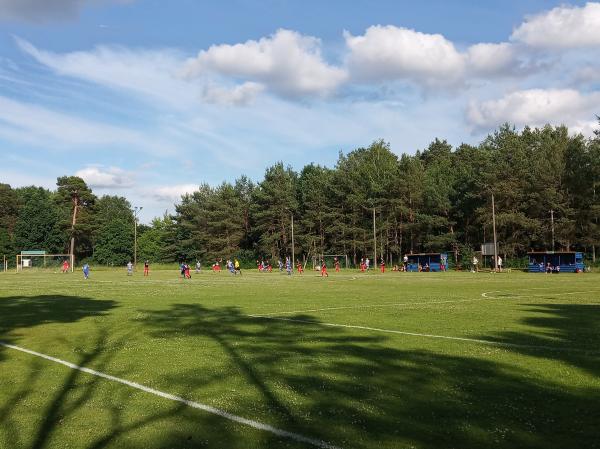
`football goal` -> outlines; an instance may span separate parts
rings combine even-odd
[[[46,251],[31,250],[22,252],[16,256],[16,267],[17,273],[25,271],[30,271],[43,269],[66,272],[73,272],[74,268],[74,257],[70,254],[47,254]]]

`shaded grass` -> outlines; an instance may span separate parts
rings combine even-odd
[[[304,278],[246,272],[242,278],[206,272],[184,283],[172,272],[156,272],[147,280],[138,275],[128,279],[122,272],[95,272],[88,283],[73,275],[36,274],[0,276],[0,339],[282,428],[341,446],[361,448],[600,447],[597,425],[600,420],[600,277],[593,275],[475,275],[467,273],[360,275],[350,271],[323,279],[308,273]],[[31,448],[58,447],[182,447],[308,447],[104,380],[0,347],[0,447]],[[511,345],[506,347],[321,326],[328,322],[488,340]],[[287,312],[284,316],[309,321],[313,324],[254,318],[248,315]],[[482,298],[482,293],[494,291],[493,299]],[[552,351],[541,347],[581,349]],[[340,309],[305,312],[325,308]]]

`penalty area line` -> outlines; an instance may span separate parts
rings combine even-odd
[[[316,447],[326,449],[342,449],[325,441],[308,437],[300,434],[284,430],[253,420],[239,416],[211,406],[193,401],[134,382],[84,367],[41,353],[21,347],[0,341],[0,346],[18,351],[66,366],[66,367],[134,388],[159,397],[184,404],[192,408],[198,409],[240,424],[271,433],[280,437],[290,439]]]

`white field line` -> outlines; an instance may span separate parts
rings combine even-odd
[[[314,312],[348,309],[376,308],[395,307],[418,305],[428,305],[469,302],[478,301],[483,301],[487,299],[496,299],[485,296],[480,298],[461,300],[434,301],[422,302],[400,303],[372,304],[367,304],[351,306],[327,307],[328,308],[308,309],[291,311],[273,312],[262,314],[259,316],[267,317],[277,315],[284,315],[301,313]]]
[[[519,294],[510,294],[510,292],[504,296],[490,296],[490,294],[497,293],[504,293],[500,290],[495,291],[485,292],[480,295],[484,298],[491,299],[500,299],[519,298],[536,297],[555,296],[559,296],[581,294],[586,294],[600,292],[600,290],[590,290],[582,291],[566,292],[534,294],[525,293]],[[522,290],[522,292],[526,292],[532,290],[539,290],[539,288],[534,289]]]
[[[136,383],[88,368],[84,367],[44,354],[0,341],[0,346],[22,352],[60,364],[69,368],[125,385],[169,400],[181,403],[193,408],[198,409],[253,428],[271,433],[280,437],[286,438],[311,445],[319,448],[328,449],[342,449],[322,440],[315,439],[291,432],[276,428],[270,425],[235,415],[214,407],[204,404],[192,401]]]
[[[600,354],[600,352],[578,348],[559,347],[536,345],[529,345],[512,343],[500,342],[489,340],[431,334],[395,330],[355,325],[322,322],[289,318],[258,315],[246,315],[253,318],[262,319],[287,321],[295,323],[308,324],[317,326],[332,327],[347,328],[409,336],[450,340],[483,344],[502,347],[514,347],[518,348],[544,350],[562,352],[574,352],[590,354]]]

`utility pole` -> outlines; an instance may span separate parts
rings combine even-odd
[[[142,207],[135,206],[133,209],[134,219],[134,269],[138,268],[137,267],[137,228],[138,216],[139,212],[144,208]]]
[[[555,237],[554,218],[554,212],[551,208],[550,212],[551,216],[551,225],[552,243],[552,252],[556,251],[555,250]]]
[[[291,213],[291,237],[292,249],[291,254],[292,252],[292,259],[291,263],[292,273],[294,272],[295,260],[295,253],[294,234],[294,220],[293,213]]]
[[[495,212],[495,206],[494,195],[492,192],[492,204],[493,226],[493,232],[494,254],[494,266],[496,272],[497,270],[497,264],[498,260],[497,245],[496,225]]]
[[[373,207],[373,230],[374,250],[374,268],[377,269],[377,247],[376,230],[375,211],[375,207]]]

